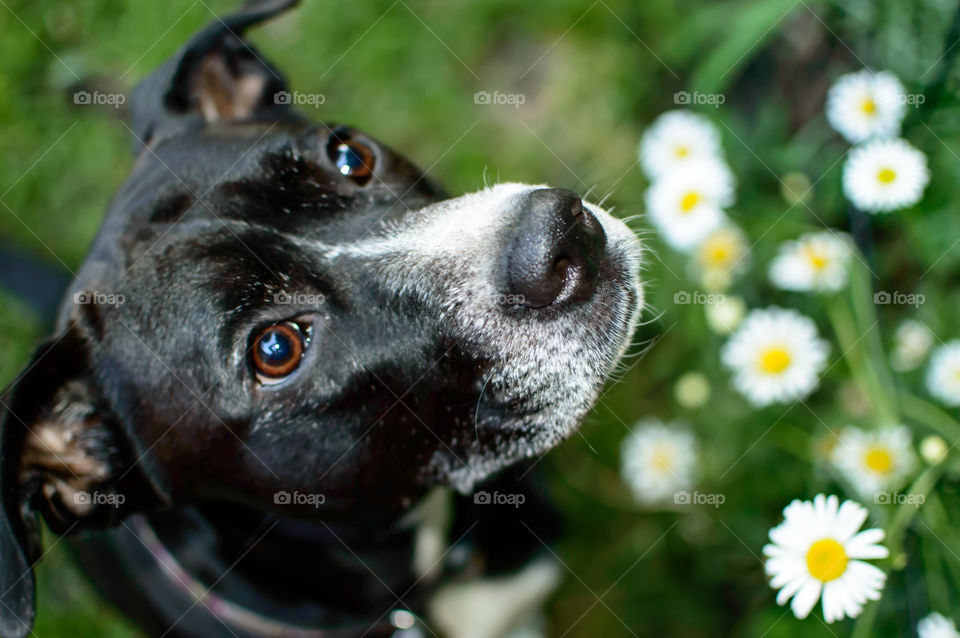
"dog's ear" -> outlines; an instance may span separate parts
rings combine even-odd
[[[30,634],[34,616],[35,585],[32,568],[40,555],[40,514],[55,533],[66,534],[83,527],[112,524],[144,502],[141,493],[118,487],[118,478],[134,485],[130,453],[117,443],[122,438],[91,385],[87,345],[77,329],[72,328],[40,345],[25,370],[3,395],[0,417],[0,492],[3,506],[0,515],[0,637],[19,638]]]
[[[251,44],[242,37],[246,29],[283,12],[296,4],[299,0],[262,0],[249,3],[237,13],[215,20],[198,33],[169,60],[134,88],[131,101],[135,151],[139,152],[147,144],[206,122],[218,120],[242,119],[277,120],[295,117],[286,97],[286,82],[280,72],[263,58]]]

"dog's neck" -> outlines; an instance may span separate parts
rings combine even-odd
[[[310,636],[321,638],[355,635],[358,627],[369,636],[389,635],[396,629],[391,612],[420,607],[430,578],[421,579],[413,572],[416,528],[405,515],[378,516],[359,521],[319,523],[277,518],[234,507],[210,506],[156,516],[131,518],[128,527],[148,551],[166,581],[165,585],[201,602],[210,613],[229,626],[262,636]]]
[[[347,629],[327,628],[321,629],[304,627],[293,621],[269,615],[236,602],[212,592],[212,588],[206,583],[202,582],[169,551],[152,526],[145,518],[137,516],[130,521],[130,529],[144,545],[159,565],[161,572],[169,576],[169,584],[181,590],[183,594],[194,598],[198,603],[202,603],[218,621],[228,627],[263,636],[294,636],[306,638],[344,638],[355,635],[354,631]],[[387,621],[376,621],[369,629],[373,636],[389,636],[395,627],[387,625]]]

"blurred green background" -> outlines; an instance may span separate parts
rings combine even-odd
[[[846,144],[825,125],[824,92],[838,74],[867,66],[896,71],[909,92],[927,92],[928,102],[908,115],[904,136],[929,156],[933,178],[920,207],[877,219],[861,234],[884,289],[922,293],[931,301],[919,308],[885,307],[880,318],[885,341],[899,318],[922,318],[942,340],[958,336],[960,250],[951,250],[960,233],[955,186],[960,180],[960,107],[950,45],[957,3],[944,0],[792,0],[648,2],[627,1],[314,1],[251,34],[268,58],[287,73],[292,89],[326,95],[314,118],[351,123],[410,156],[456,193],[480,188],[486,179],[546,183],[603,198],[622,217],[641,213],[645,182],[635,159],[641,130],[659,113],[674,107],[675,91],[721,92],[727,99],[721,107],[699,109],[720,125],[727,155],[738,178],[738,203],[730,212],[754,244],[753,264],[766,265],[778,242],[824,225],[850,230],[839,177]],[[842,395],[848,373],[834,366],[817,395],[801,406],[754,410],[728,389],[717,358],[723,338],[710,332],[699,308],[672,305],[675,291],[692,289],[687,263],[646,232],[648,309],[632,356],[580,432],[545,460],[553,496],[569,522],[558,552],[571,572],[548,606],[550,636],[849,636],[850,621],[829,627],[812,618],[801,622],[777,606],[764,576],[760,550],[788,500],[838,488],[817,464],[808,441],[826,435],[825,423],[843,424],[865,418]],[[6,0],[0,10],[0,236],[65,269],[77,269],[98,226],[107,202],[131,166],[128,133],[119,120],[124,110],[72,104],[74,90],[127,91],[209,20],[239,4],[217,0],[38,2]],[[619,444],[638,417],[688,419],[703,444],[702,489],[725,494],[724,506],[646,512],[634,504],[618,476]],[[878,612],[875,636],[912,635],[914,624],[934,603],[939,610],[960,612],[960,535],[956,531],[959,482],[948,474],[941,487],[937,539],[925,538],[924,526],[912,525]],[[54,546],[41,567],[37,636],[132,636],[138,634],[91,592],[61,546]],[[14,299],[0,293],[0,382],[12,380],[48,323]],[[776,303],[798,308],[828,330],[822,303],[773,290],[757,265],[734,288],[752,307]],[[673,397],[674,381],[688,371],[702,371],[716,384],[708,404],[694,411],[681,408]],[[783,175],[799,171],[815,186],[802,205],[784,196]],[[524,94],[522,106],[474,104],[476,91]],[[919,372],[898,381],[919,388]]]

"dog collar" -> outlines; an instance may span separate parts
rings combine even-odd
[[[143,516],[135,515],[129,519],[128,526],[161,567],[173,586],[184,593],[194,601],[194,606],[201,605],[213,616],[226,626],[251,635],[267,638],[355,638],[359,631],[369,638],[384,638],[409,635],[408,631],[417,626],[423,626],[413,613],[403,608],[394,609],[372,625],[367,625],[358,620],[356,627],[349,629],[338,629],[305,627],[275,619],[219,596],[188,572],[162,542],[149,522]]]

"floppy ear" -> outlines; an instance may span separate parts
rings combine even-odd
[[[38,348],[26,369],[3,396],[0,426],[0,491],[3,500],[0,515],[0,637],[19,638],[30,634],[35,612],[35,586],[32,568],[40,555],[40,513],[54,532],[63,535],[84,527],[110,525],[144,502],[142,487],[133,487],[140,478],[138,472],[129,471],[131,453],[120,444],[123,439],[118,428],[99,401],[89,379],[87,345],[73,327],[61,336],[49,339]]]
[[[285,96],[286,83],[279,71],[265,60],[242,36],[246,29],[283,12],[296,4],[299,0],[261,0],[249,3],[237,13],[215,20],[198,33],[169,60],[134,88],[131,100],[135,151],[139,152],[143,146],[210,121],[254,119],[271,121],[297,118]]]

